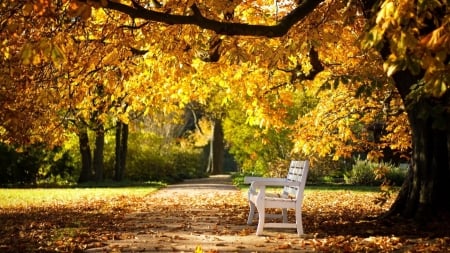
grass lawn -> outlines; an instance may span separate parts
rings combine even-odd
[[[0,208],[18,208],[41,207],[68,206],[81,203],[89,203],[97,201],[106,201],[119,199],[123,197],[127,197],[131,199],[143,197],[159,189],[157,185],[148,187],[147,186],[131,187],[107,187],[69,188],[31,188],[23,189],[13,188],[15,189],[6,188],[0,189]],[[365,192],[378,192],[380,187],[358,186],[340,186],[308,185],[304,191],[308,193],[328,191],[351,191],[364,193]],[[249,187],[245,187],[241,190],[246,191]]]
[[[151,187],[124,187],[102,188],[47,188],[25,189],[0,189],[0,208],[14,208],[37,207],[48,207],[70,205],[81,203],[88,203],[96,201],[100,201],[113,200],[125,196],[132,198],[135,197],[142,197],[152,192],[156,191],[159,187],[153,186]]]

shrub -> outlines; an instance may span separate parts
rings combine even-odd
[[[317,184],[325,183],[338,183],[342,182],[344,175],[345,171],[351,170],[351,163],[345,159],[334,160],[333,161],[331,157],[327,158],[323,158],[321,157],[312,162],[310,169],[308,173],[308,183],[319,183]]]
[[[205,169],[201,165],[203,164],[201,160],[202,160],[202,149],[195,149],[189,150],[177,149],[175,148],[172,152],[173,162],[173,166],[175,171],[178,176],[184,179],[193,178],[205,177],[206,173]]]
[[[358,159],[352,167],[352,168],[349,172],[344,174],[344,179],[347,184],[362,185],[377,185],[381,184],[381,181],[375,179],[375,175],[374,170],[375,169],[377,165],[375,163],[365,160],[360,160]]]
[[[344,179],[347,184],[362,185],[380,185],[385,178],[389,183],[397,186],[401,185],[404,180],[406,176],[406,170],[400,168],[393,165],[389,163],[379,163],[371,162],[367,160],[363,160],[357,159],[355,163],[350,171],[344,174]]]
[[[407,173],[407,169],[405,168],[396,167],[392,167],[388,172],[386,175],[386,177],[392,185],[397,186],[401,186],[403,183],[406,177]]]
[[[14,146],[0,143],[0,167],[2,168],[0,171],[0,185],[32,185],[41,184],[64,185],[71,184],[72,182],[71,174],[74,168],[73,160],[69,153],[68,153],[60,147],[49,150],[45,145],[37,144],[25,147]]]

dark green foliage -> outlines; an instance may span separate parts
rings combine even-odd
[[[399,186],[401,186],[403,183],[406,177],[407,173],[407,168],[395,167],[391,167],[391,169],[387,172],[386,176],[389,181],[392,185]]]
[[[25,184],[36,183],[37,175],[39,168],[39,157],[37,149],[29,148],[21,152],[16,151],[13,147],[2,144],[0,146],[0,164],[1,168],[0,173],[0,183],[4,185],[5,184]]]
[[[336,161],[329,157],[324,157],[318,159],[314,161],[308,173],[308,182],[313,184],[332,183],[342,183],[344,173],[350,169],[351,169],[351,161],[345,159],[341,159]]]
[[[69,184],[71,181],[71,175],[74,169],[72,157],[68,153],[61,150],[61,148],[57,147],[51,150],[46,149],[44,145],[35,145],[28,147],[22,147],[18,148],[1,143],[0,146],[0,185],[24,185],[47,184]]]

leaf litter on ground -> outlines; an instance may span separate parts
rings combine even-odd
[[[450,251],[450,231],[448,231],[448,221],[441,221],[429,225],[432,229],[423,230],[408,222],[395,223],[377,219],[389,206],[381,207],[372,203],[378,194],[374,192],[306,190],[303,208],[303,220],[305,235],[299,238],[293,229],[264,229],[264,236],[255,236],[256,225],[247,225],[248,206],[245,192],[237,191],[212,191],[162,190],[154,193],[134,195],[130,192],[108,195],[87,197],[81,201],[62,201],[0,207],[0,252],[198,252],[266,252],[299,250],[305,252],[317,251],[322,252],[438,252]],[[291,220],[294,212],[289,212]]]

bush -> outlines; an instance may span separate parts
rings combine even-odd
[[[360,160],[358,159],[349,172],[344,174],[344,179],[347,184],[362,185],[379,185],[381,184],[381,180],[376,180],[374,171],[378,164],[365,160]]]
[[[407,175],[407,169],[405,168],[396,167],[392,167],[388,172],[386,175],[387,178],[392,185],[397,186],[401,186],[403,183]]]
[[[75,169],[71,155],[58,146],[51,150],[43,145],[37,144],[26,147],[16,147],[0,143],[0,167],[2,168],[0,171],[0,185],[39,185],[43,184],[48,185],[67,185],[72,183],[71,173]]]
[[[334,160],[333,161],[331,157],[327,158],[321,158],[316,159],[311,165],[311,167],[308,173],[308,182],[313,184],[332,183],[340,183],[343,181],[343,177],[345,172],[351,169],[351,162],[344,159]]]
[[[406,170],[400,168],[393,165],[389,163],[377,163],[364,160],[357,159],[355,163],[350,171],[344,174],[344,179],[347,184],[362,185],[380,185],[385,178],[391,184],[398,186],[402,184],[406,176]]]

